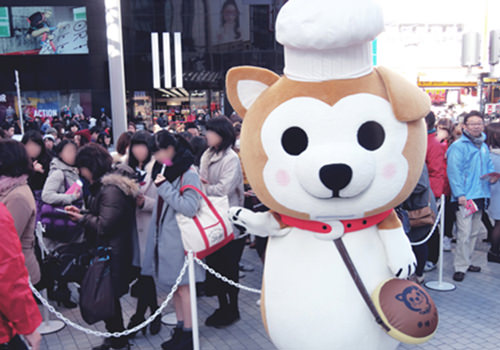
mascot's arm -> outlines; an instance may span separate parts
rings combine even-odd
[[[411,245],[394,210],[382,223],[378,225],[378,232],[385,249],[388,265],[392,273],[398,278],[405,279],[414,273],[416,266],[416,260]]]
[[[272,212],[262,212],[256,213],[247,209],[239,207],[232,207],[229,211],[229,216],[234,225],[245,230],[246,232],[260,237],[281,236],[288,234],[292,228],[282,226]]]

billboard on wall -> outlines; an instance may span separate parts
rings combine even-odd
[[[207,46],[217,46],[241,41],[245,42],[250,40],[250,8],[248,4],[245,0],[210,0],[205,3],[201,0],[170,0],[165,2],[164,7],[165,32],[182,32],[183,40],[183,47],[189,51],[198,50],[202,50]],[[137,20],[142,21],[139,17]]]
[[[88,54],[87,20],[86,7],[58,6],[9,6],[0,8],[0,55],[41,55],[64,54]]]
[[[213,45],[225,44],[240,41],[250,41],[250,31],[249,4],[243,4],[243,0],[211,0],[209,3],[210,7],[211,21],[211,41]]]

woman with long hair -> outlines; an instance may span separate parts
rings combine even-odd
[[[222,43],[238,41],[242,38],[240,27],[240,12],[237,3],[233,0],[226,0],[223,5],[221,9],[221,25],[220,30],[217,37],[218,43]]]
[[[28,183],[31,189],[35,193],[35,197],[39,197],[48,176],[51,159],[50,155],[46,149],[42,134],[40,132],[33,130],[29,130],[23,136],[22,140],[29,158],[32,160],[34,172],[29,176]]]
[[[108,150],[111,146],[111,136],[105,131],[104,131],[100,133],[97,139],[97,144],[101,145],[103,147]]]
[[[209,147],[202,156],[200,169],[201,179],[204,185],[205,193],[209,196],[228,196],[230,207],[244,205],[244,191],[242,170],[239,158],[232,148],[235,143],[235,131],[230,121],[224,117],[217,117],[207,122],[206,129],[207,143]],[[205,322],[206,326],[219,327],[225,327],[239,320],[240,316],[238,308],[238,289],[222,282],[208,273],[205,285],[205,290],[208,296],[218,296],[219,307]],[[245,238],[239,237],[206,258],[207,264],[223,275],[236,282],[239,280],[239,264],[245,244]]]
[[[141,267],[144,260],[144,256],[148,237],[148,230],[157,196],[157,191],[152,176],[154,161],[151,151],[149,147],[151,135],[148,131],[139,131],[132,136],[130,144],[127,163],[129,167],[135,171],[139,186],[139,193],[136,199],[136,228],[139,252],[134,252],[134,266]],[[137,281],[132,287],[131,294],[138,299],[135,314],[131,317],[128,328],[131,329],[145,321],[145,315],[148,307],[152,315],[158,307],[156,288],[153,277],[140,274]],[[161,317],[157,317],[150,327],[150,331],[152,335],[158,334],[161,328]],[[147,328],[144,328],[142,333],[146,334]]]
[[[198,193],[192,189],[188,189],[181,194],[181,187],[190,185],[200,189],[201,185],[198,174],[192,168],[194,158],[188,142],[180,136],[175,136],[164,130],[159,132],[151,139],[150,148],[155,160],[152,177],[157,188],[158,195],[153,212],[142,270],[143,275],[153,276],[158,284],[168,290],[174,285],[185,260],[185,252],[179,227],[175,217],[179,213],[187,217],[194,217],[198,211],[201,199]],[[162,344],[163,350],[189,350],[193,349],[192,334],[192,325],[188,276],[184,275],[179,287],[174,296],[174,305],[178,323],[170,340]],[[195,269],[196,282],[201,282],[203,278],[203,270],[197,265]]]
[[[135,133],[129,131],[122,133],[119,137],[116,146],[116,151],[111,152],[111,155],[113,159],[113,163],[119,163],[124,162],[126,157],[127,157],[132,137]]]

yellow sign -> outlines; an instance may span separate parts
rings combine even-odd
[[[434,81],[418,81],[418,86],[421,87],[437,87],[448,88],[473,87],[477,87],[477,83],[475,82],[454,82]]]
[[[486,83],[495,83],[499,82],[499,79],[497,78],[483,78],[483,82]]]

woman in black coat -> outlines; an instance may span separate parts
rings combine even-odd
[[[402,208],[408,211],[421,209],[429,206],[434,213],[437,214],[436,204],[435,199],[430,186],[429,177],[427,168],[424,164],[424,168],[416,186],[409,198],[402,204]],[[428,242],[417,245],[413,245],[412,248],[417,260],[417,265],[415,275],[411,277],[417,283],[422,284],[424,280],[423,274],[426,261],[429,253]],[[425,239],[434,225],[425,225],[418,227],[411,227],[408,236],[412,243],[419,242]]]
[[[82,215],[77,207],[69,207],[65,209],[71,212],[72,219],[80,222],[85,229],[87,240],[95,246],[111,247],[111,273],[114,289],[116,308],[116,313],[114,317],[105,321],[106,329],[110,332],[120,332],[125,330],[120,302],[120,297],[127,293],[130,282],[133,276],[132,262],[133,248],[133,242],[132,238],[135,219],[136,197],[138,193],[138,186],[133,179],[134,171],[125,164],[111,172],[112,159],[108,152],[101,146],[94,144],[89,144],[80,149],[76,158],[76,165],[79,169],[81,174],[90,184],[90,194],[86,199],[86,206],[90,212]],[[124,338],[109,338],[100,346],[93,350],[124,349],[129,349],[128,339]]]

